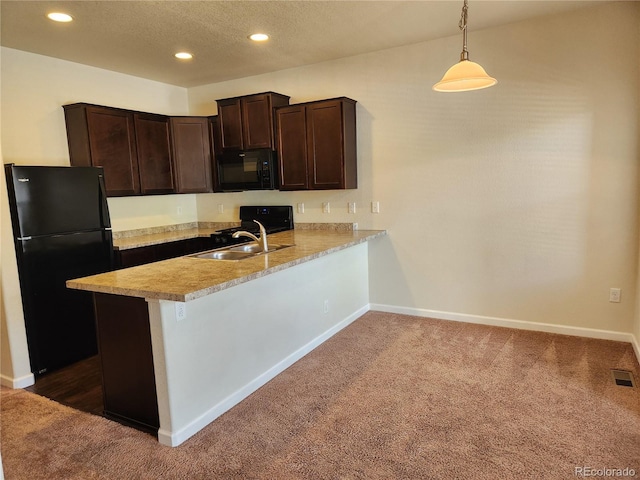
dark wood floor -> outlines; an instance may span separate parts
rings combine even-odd
[[[98,415],[103,415],[103,403],[102,382],[99,358],[97,355],[37,378],[35,384],[25,389],[76,409]]]

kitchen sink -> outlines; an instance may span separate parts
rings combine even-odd
[[[196,258],[204,258],[220,260],[239,260],[250,257],[255,256],[255,254],[250,252],[242,252],[236,251],[225,250],[221,251],[209,252],[202,254],[196,255]]]
[[[245,244],[233,247],[229,247],[228,250],[232,252],[262,253],[262,246],[256,243],[248,243],[250,244]],[[270,251],[275,250],[278,245],[269,245],[268,247]]]
[[[259,243],[251,243],[218,249],[192,255],[194,258],[235,261],[253,257],[264,254]],[[269,251],[265,253],[270,253],[279,250],[293,246],[293,244],[269,244],[268,247]]]

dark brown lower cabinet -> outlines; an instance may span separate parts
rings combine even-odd
[[[156,248],[151,246],[152,247],[142,247],[124,250],[115,250],[116,268],[127,268],[154,262],[156,261]]]
[[[159,427],[159,419],[148,310],[146,301],[142,298],[96,293],[94,297],[99,354],[102,373],[104,404],[104,413],[106,417],[156,435]]]
[[[117,268],[127,268],[186,255],[214,248],[213,243],[209,237],[199,237],[155,245],[115,251],[116,265]]]

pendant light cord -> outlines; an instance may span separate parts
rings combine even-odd
[[[464,0],[464,3],[462,8],[461,17],[459,23],[459,28],[463,33],[463,49],[460,57],[460,61],[468,60],[469,59],[467,47],[467,29],[468,7],[468,0]]]

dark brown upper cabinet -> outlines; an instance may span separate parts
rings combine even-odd
[[[175,171],[176,193],[200,193],[212,191],[211,156],[211,150],[209,128],[209,123],[207,117],[171,117],[170,121]]]
[[[211,148],[214,156],[217,155],[222,154],[222,142],[219,118],[218,116],[212,116],[208,117],[210,130],[210,134]]]
[[[174,117],[81,103],[64,106],[71,166],[103,166],[105,174],[105,184],[108,196],[124,196],[175,193],[196,193],[212,191],[211,152],[209,125],[207,117]]]
[[[171,193],[175,191],[174,185],[170,144],[169,118],[165,116],[80,103],[64,106],[71,165],[78,166],[100,166],[104,168],[105,185],[108,196],[128,196],[133,195]]]
[[[138,158],[135,135],[134,116],[130,111],[79,103],[81,104],[64,105],[65,118],[71,165],[78,166],[101,166],[104,170],[106,191],[108,196],[117,196],[136,195],[140,193],[140,178],[138,170]]]
[[[251,95],[217,100],[218,112],[221,135],[221,150],[233,149],[245,150],[263,148],[274,148],[274,107],[289,105],[289,97],[275,92],[267,92]]]
[[[133,113],[134,120],[138,167],[140,179],[140,194],[162,194],[175,192],[169,122],[169,117],[160,115],[141,113]]]
[[[280,190],[304,190],[309,189],[306,116],[306,105],[292,105],[276,109],[277,139],[276,147],[278,156],[280,172]]]
[[[223,153],[222,148],[222,143],[220,125],[218,116],[208,117],[209,125],[209,136],[211,145],[212,159],[212,180],[214,187],[215,192],[215,186],[218,185],[217,159]]]
[[[345,97],[280,107],[276,109],[276,146],[279,161],[281,190],[348,189],[357,188],[356,114],[356,101]]]

